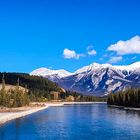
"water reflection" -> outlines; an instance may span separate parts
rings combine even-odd
[[[138,110],[139,111],[133,110],[131,110],[120,108],[108,106],[106,107],[110,110],[108,111],[114,113],[114,112],[118,114],[119,113],[121,113],[122,115],[122,113],[127,116],[128,115],[137,116],[135,117],[140,117],[140,111]]]

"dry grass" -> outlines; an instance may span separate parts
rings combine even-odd
[[[15,90],[16,86],[15,85],[11,85],[7,84],[6,83],[5,88],[6,91],[11,90]],[[24,91],[24,93],[26,89],[23,87],[19,86],[19,89]],[[0,84],[0,91],[2,88],[2,84]]]

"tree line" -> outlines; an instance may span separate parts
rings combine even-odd
[[[71,91],[66,91],[65,93],[61,93],[60,96],[61,99],[65,100],[67,97],[72,96],[74,97],[74,101],[77,102],[106,102],[106,97],[98,97],[94,96],[84,95],[83,94]]]
[[[120,91],[116,93],[112,94],[109,94],[107,100],[107,104],[110,105],[124,106],[127,107],[134,107],[139,108],[140,106],[140,89],[134,88],[136,89],[132,88],[130,88],[124,91]]]

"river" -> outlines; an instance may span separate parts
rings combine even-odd
[[[0,140],[140,140],[140,112],[132,111],[127,111],[122,109],[106,107],[108,106],[106,104],[102,104],[96,103],[98,104],[76,105],[67,105],[60,107],[50,107],[46,109],[36,113],[8,122],[5,124],[0,126]]]

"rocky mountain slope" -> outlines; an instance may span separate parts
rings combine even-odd
[[[45,68],[37,69],[30,73],[32,75],[37,75],[42,76],[48,78],[53,81],[57,83],[64,88],[70,90],[80,92],[84,94],[91,94],[99,96],[105,95],[111,92],[116,92],[114,91],[122,90],[129,87],[140,87],[140,62],[137,62],[127,66],[113,66],[109,64],[102,64],[94,63],[79,69],[75,72],[74,73],[70,73],[64,70],[50,70]]]

